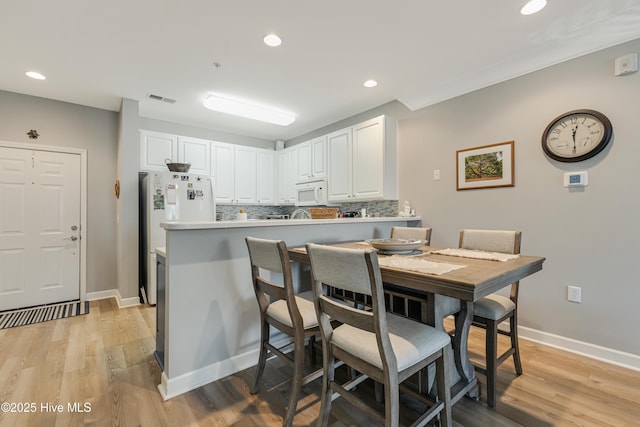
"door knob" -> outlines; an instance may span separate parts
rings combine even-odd
[[[76,236],[72,236],[68,238],[65,238],[65,240],[77,241],[78,239],[78,237]]]

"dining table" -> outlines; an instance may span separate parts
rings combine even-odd
[[[473,303],[482,298],[542,270],[545,257],[521,255],[511,256],[506,259],[493,259],[481,253],[428,246],[423,246],[409,254],[385,254],[378,252],[379,265],[386,292],[387,288],[393,288],[393,293],[421,300],[424,310],[420,320],[440,330],[446,331],[444,321],[446,317],[453,315],[455,322],[455,330],[452,337],[453,359],[455,366],[453,373],[451,393],[452,404],[458,401],[465,395],[475,399],[480,399],[480,390],[468,350],[468,338],[473,316]],[[305,247],[289,247],[290,261],[309,264],[309,259]],[[329,245],[357,249],[372,248],[366,241],[333,242]]]

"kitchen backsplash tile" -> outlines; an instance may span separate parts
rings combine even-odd
[[[294,206],[262,205],[217,205],[216,208],[217,213],[222,214],[222,220],[234,220],[240,209],[244,209],[247,213],[249,219],[263,219],[268,215],[289,215],[298,208]],[[361,209],[366,208],[369,216],[376,217],[394,217],[398,215],[398,200],[385,200],[383,201],[359,202],[336,204],[335,206],[339,207],[340,212],[347,212],[351,211],[360,212]],[[303,208],[308,211],[308,207]]]

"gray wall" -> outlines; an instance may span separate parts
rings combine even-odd
[[[138,101],[123,98],[119,115],[117,175],[121,188],[116,217],[117,227],[117,242],[118,276],[117,287],[120,295],[123,299],[130,298],[125,304],[135,303],[139,292],[139,265],[138,261],[139,247],[139,211],[138,184],[139,156]]]
[[[116,230],[115,217],[116,205],[113,189],[116,173],[116,138],[118,126],[118,115],[113,112],[4,91],[0,91],[0,140],[19,143],[34,143],[43,145],[87,149],[88,169],[88,224],[84,235],[87,245],[87,292],[93,292],[114,289],[116,285]],[[36,129],[41,136],[36,140],[29,139],[26,134],[30,129]]]
[[[538,330],[639,355],[640,349],[637,328],[640,323],[640,287],[635,268],[640,254],[640,202],[637,184],[633,179],[640,157],[640,147],[638,103],[640,99],[640,73],[619,77],[613,75],[615,57],[640,51],[640,39],[580,58],[423,109],[400,121],[398,148],[400,200],[408,199],[423,218],[423,223],[433,228],[432,243],[436,245],[456,247],[460,228],[519,229],[523,231],[522,253],[547,257],[542,271],[521,282],[520,325]],[[541,135],[548,123],[563,112],[580,108],[596,109],[608,116],[614,126],[614,138],[604,152],[589,160],[573,164],[556,162],[546,157],[541,148]],[[515,187],[456,191],[455,150],[515,140]],[[589,184],[587,188],[569,190],[563,186],[563,172],[584,170],[589,172]],[[582,286],[582,304],[570,303],[566,300],[566,285]],[[433,169],[441,169],[441,181],[433,181]]]

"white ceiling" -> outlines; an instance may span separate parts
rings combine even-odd
[[[141,116],[262,138],[287,140],[396,99],[413,110],[591,52],[640,37],[640,0],[548,0],[548,6],[536,15],[523,16],[518,12],[526,0],[326,0],[320,1],[298,0],[1,0],[0,5],[0,89],[116,111],[123,97],[138,100]],[[202,99],[211,91],[249,99],[295,113],[298,120],[287,128],[229,116],[202,108]],[[279,33],[284,42],[279,48],[268,48],[261,40],[269,32]],[[46,81],[31,80],[23,73],[34,69],[48,76]],[[175,99],[175,105],[147,99],[149,93]],[[371,90],[363,87],[362,82],[373,77],[380,84]],[[212,67],[215,61],[223,65],[219,70]]]

